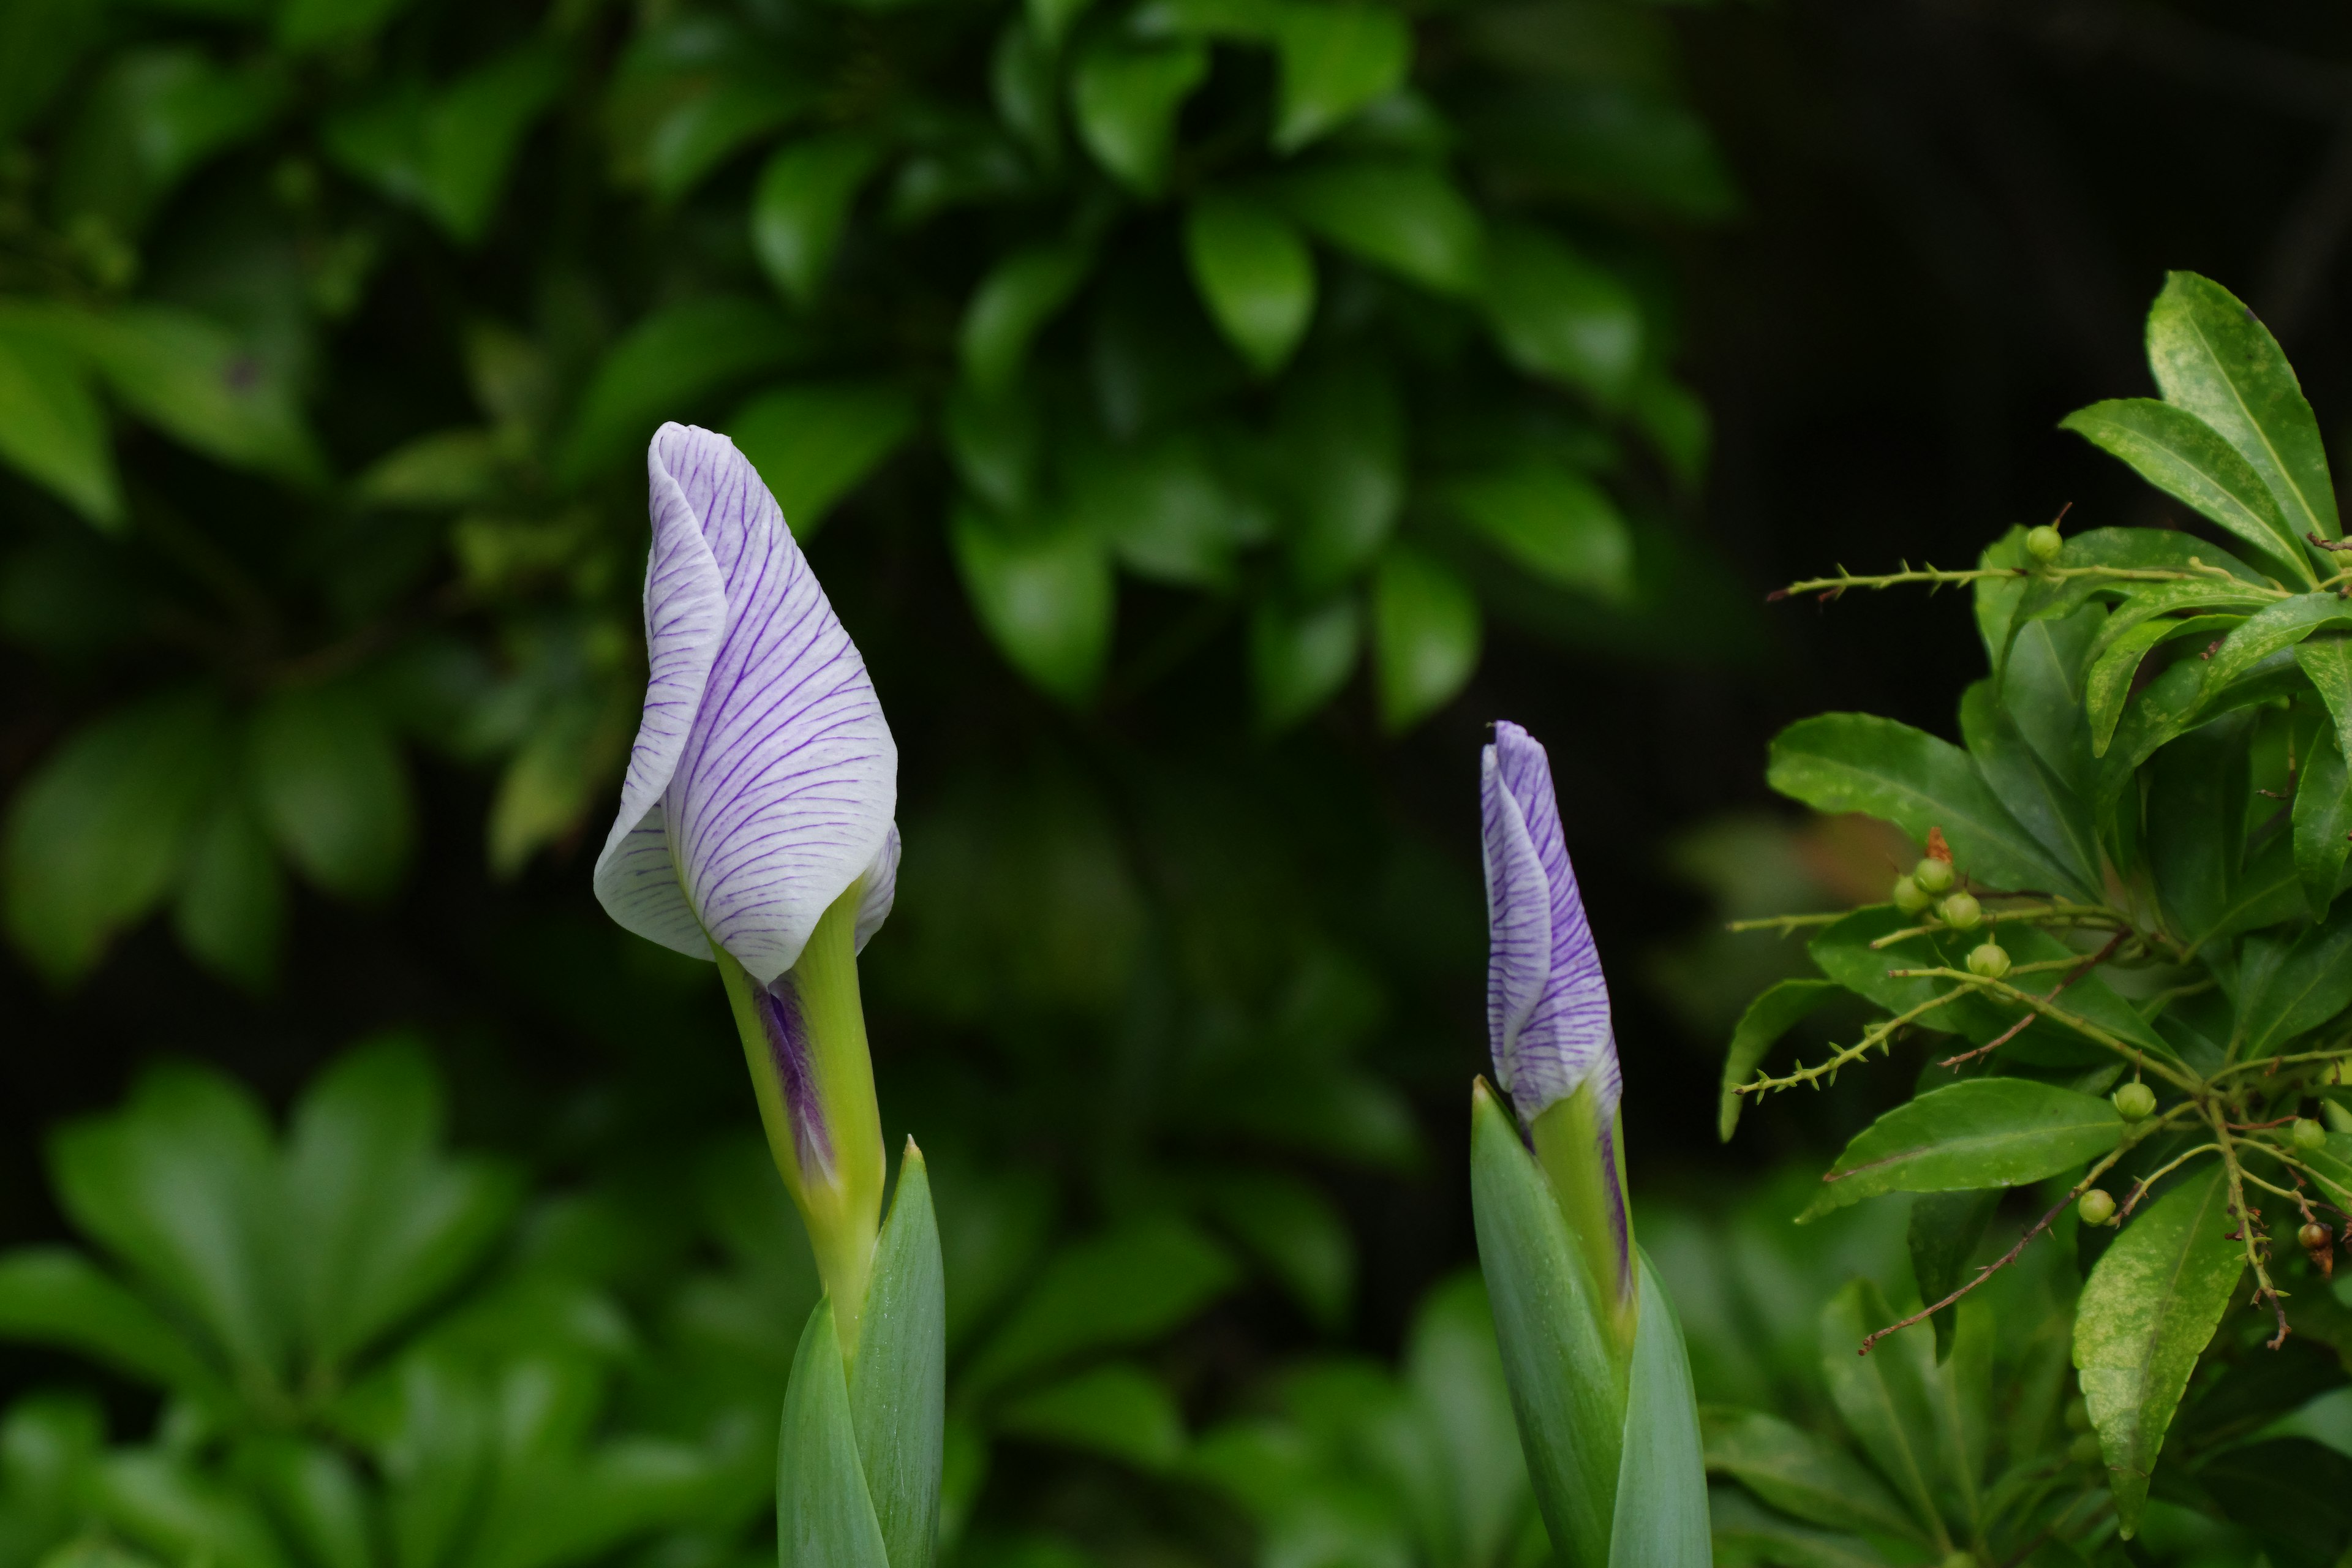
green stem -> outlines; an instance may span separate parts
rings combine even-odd
[[[1639,1314],[1637,1272],[1633,1264],[1634,1243],[1627,1204],[1621,1119],[1612,1111],[1604,1128],[1593,1087],[1589,1083],[1538,1113],[1529,1128],[1536,1152],[1572,1235],[1621,1362],[1630,1362]]]

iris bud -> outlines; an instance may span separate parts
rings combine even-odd
[[[2156,1105],[2156,1098],[2153,1091],[2144,1082],[2135,1081],[2120,1087],[2111,1098],[2119,1115],[2127,1122],[2136,1122],[2152,1114]]]
[[[1989,979],[2000,979],[2009,972],[2011,961],[2006,951],[1996,942],[1988,942],[1979,945],[1968,954],[1967,964],[1969,971],[1979,977]]]
[[[2308,1152],[2318,1150],[2326,1146],[2326,1131],[2319,1121],[2307,1118],[2299,1118],[2292,1126],[2292,1141],[2297,1149]]]
[[[1895,880],[1890,900],[1903,913],[1916,916],[1925,911],[1930,901],[1929,896],[1911,876],[1901,876]]]
[[[2063,551],[2064,540],[2059,530],[2053,525],[2043,524],[2028,531],[2024,542],[2027,552],[2037,563],[2045,563],[2054,561]]]
[[[2083,1223],[2095,1226],[2104,1226],[2112,1222],[2116,1212],[2116,1203],[2105,1190],[2094,1188],[2084,1194],[2078,1204],[2078,1213]]]
[[[1982,922],[1982,911],[1979,901],[1971,895],[1963,891],[1951,893],[1941,901],[1937,911],[1945,923],[1957,930],[1972,930]]]
[[[1956,880],[1954,869],[1950,861],[1927,856],[1918,862],[1912,875],[1913,879],[1919,887],[1931,894],[1942,893],[1950,889]]]

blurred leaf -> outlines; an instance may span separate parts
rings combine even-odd
[[[1092,0],[1024,0],[1024,9],[1026,20],[1046,48],[1058,48],[1072,23],[1086,11]]]
[[[1294,227],[1268,207],[1246,198],[1212,193],[1194,201],[1186,222],[1186,247],[1192,278],[1222,331],[1263,377],[1274,374],[1288,361],[1311,321],[1316,296],[1316,274],[1310,250]]]
[[[1921,1194],[1913,1201],[1906,1237],[1915,1279],[1923,1304],[1943,1301],[1958,1289],[2003,1194],[1999,1187],[1975,1191]],[[1933,1319],[1938,1363],[1948,1360],[1952,1351],[1957,1314],[1949,1310],[1937,1312]]]
[[[813,536],[832,509],[915,433],[919,415],[914,396],[903,384],[886,381],[795,384],[774,388],[750,400],[730,418],[724,429],[756,468],[777,500],[795,537],[803,542]]]
[[[502,465],[497,438],[488,431],[468,427],[437,432],[414,439],[383,457],[352,481],[353,499],[372,505],[428,509],[453,508],[484,500],[496,492]]]
[[[2292,832],[2296,868],[2313,920],[2324,920],[2332,905],[2352,844],[2352,771],[2348,769],[2333,724],[2324,727],[2315,737],[2305,766],[2297,779],[2293,805]]]
[[[559,446],[554,466],[559,479],[573,486],[638,456],[659,425],[690,413],[712,395],[756,373],[793,363],[805,352],[804,334],[770,305],[742,298],[719,297],[666,306],[639,321],[601,360],[581,397],[570,428]]]
[[[1098,686],[1109,648],[1114,595],[1111,566],[1100,539],[1079,527],[1014,531],[969,505],[959,508],[951,524],[951,540],[966,591],[983,627],[1010,663],[1038,687],[1070,704],[1085,703]]]
[[[59,151],[54,199],[60,220],[100,219],[118,237],[128,239],[139,234],[156,205],[180,180],[210,157],[259,132],[274,118],[287,95],[284,79],[273,69],[230,70],[218,68],[199,50],[185,47],[129,50],[113,60],[89,91]]]
[[[860,1321],[857,1355],[850,1374],[849,1397],[866,1495],[871,1500],[892,1568],[929,1568],[936,1537],[942,1464],[946,1356],[944,1285],[940,1244],[924,1157],[910,1139],[905,1146],[889,1215],[876,1245],[872,1277]]]
[[[1210,1177],[1204,1186],[1210,1213],[1283,1286],[1318,1326],[1334,1332],[1344,1327],[1351,1307],[1356,1277],[1354,1241],[1343,1217],[1316,1187],[1296,1178],[1267,1172],[1244,1170]]]
[[[265,700],[254,714],[247,757],[263,821],[282,851],[311,880],[336,896],[363,900],[383,898],[398,885],[415,838],[414,812],[406,768],[390,731],[362,695],[347,688],[288,689]]]
[[[1273,141],[1277,151],[1295,152],[1402,85],[1412,60],[1412,37],[1404,18],[1384,5],[1366,3],[1321,4],[1312,0],[1293,0],[1274,9],[1272,30],[1281,65],[1281,89]]]
[[[1208,75],[1209,51],[1199,44],[1136,45],[1107,32],[1084,51],[1071,73],[1071,105],[1079,138],[1103,167],[1142,196],[1157,196],[1165,185],[1177,116],[1184,101]]]
[[[72,353],[39,335],[10,333],[0,318],[0,458],[68,503],[92,522],[111,531],[122,520],[122,504],[105,416],[89,384],[86,371]]]
[[[1409,729],[1456,697],[1476,668],[1483,634],[1476,596],[1448,566],[1412,547],[1397,543],[1384,554],[1374,581],[1372,616],[1376,687],[1383,727],[1393,735]]]
[[[373,1537],[378,1522],[366,1487],[353,1463],[327,1444],[287,1436],[264,1437],[243,1446],[234,1458],[237,1478],[254,1489],[271,1516],[307,1560],[324,1568],[377,1568]]]
[[[871,137],[857,132],[842,132],[800,140],[779,150],[765,164],[751,203],[751,231],[754,253],[774,284],[804,308],[815,300],[826,277],[856,195],[878,164],[883,150]]]
[[[22,128],[46,109],[84,54],[100,39],[105,10],[84,0],[17,0],[0,10],[0,141],[13,140]]]
[[[2148,482],[2195,509],[2305,583],[2316,581],[2308,556],[2256,468],[2212,427],[2186,409],[2153,399],[2137,398],[2101,402],[2067,416],[2060,424],[2127,463]]]
[[[241,788],[225,789],[193,830],[174,911],[174,929],[191,953],[217,972],[257,992],[267,991],[276,976],[284,910],[284,896],[275,855]]]
[[[674,106],[655,128],[645,148],[646,175],[656,195],[668,200],[684,195],[740,147],[798,119],[816,95],[794,72],[761,69],[756,58],[723,73]]]
[[[20,789],[10,809],[6,858],[8,925],[18,946],[49,979],[61,985],[79,978],[97,963],[109,938],[144,917],[173,885],[224,765],[228,739],[217,704],[203,695],[167,692],[102,718],[63,742]]]
[[[1633,546],[1629,529],[1609,494],[1583,475],[1542,458],[1528,458],[1509,467],[1451,481],[1444,491],[1452,508],[1517,563],[1559,585],[1621,602],[1632,594]]]
[[[2207,1461],[2198,1471],[2197,1482],[2230,1519],[2253,1531],[2277,1562],[2301,1568],[2326,1568],[2336,1562],[2352,1542],[2352,1457],[2308,1437],[2285,1436],[2234,1446]]]
[[[1147,1470],[1163,1470],[1181,1459],[1187,1443],[1181,1415],[1166,1387],[1141,1368],[1113,1362],[1010,1401],[998,1413],[995,1423],[1004,1432],[1104,1454]]]
[[[1002,397],[1018,377],[1034,335],[1066,305],[1085,281],[1094,261],[1089,248],[1073,242],[1032,246],[1013,252],[996,264],[983,279],[966,306],[961,330],[961,360],[967,378],[986,397]]]
[[[2352,1002],[2352,905],[2342,913],[2295,931],[2248,938],[2238,973],[2236,1047],[2250,1059],[2275,1053],[2294,1038],[2328,1022]]]
[[[1479,289],[1486,265],[1481,217],[1442,171],[1421,163],[1379,159],[1328,160],[1286,176],[1279,188],[1285,206],[1301,224],[1332,244],[1443,295],[1470,296]]]
[[[1934,1497],[1936,1429],[1933,1402],[1918,1363],[1904,1354],[1918,1342],[1897,1335],[1866,1356],[1855,1352],[1866,1333],[1893,1322],[1896,1316],[1874,1281],[1856,1278],[1824,1308],[1820,1323],[1820,1362],[1832,1400],[1859,1449],[1923,1522],[1939,1519]]]
[[[276,15],[276,35],[280,47],[292,51],[348,44],[377,31],[405,6],[409,0],[286,0]],[[339,1563],[333,1568],[350,1568]]]
[[[1840,1531],[1895,1537],[1926,1543],[1925,1531],[1874,1477],[1843,1451],[1780,1418],[1761,1412],[1709,1406],[1701,1412],[1707,1469],[1733,1477],[1769,1505],[1808,1523]]]
[[[890,1561],[862,1471],[839,1342],[829,1299],[819,1302],[803,1332],[785,1405],[780,1447],[777,1510],[780,1568],[890,1568]]]
[[[508,879],[519,874],[532,854],[577,829],[601,791],[624,763],[629,738],[625,726],[639,715],[616,711],[613,704],[577,699],[559,701],[533,728],[501,772],[487,826],[487,855],[493,876]]]
[[[1779,1568],[1887,1568],[1887,1559],[1865,1538],[1804,1528],[1767,1511],[1738,1489],[1719,1486],[1710,1489],[1709,1507],[1716,1561],[1769,1563]]]
[[[205,1562],[237,1564],[241,1568],[292,1568],[274,1532],[253,1501],[194,1470],[179,1457],[158,1451],[113,1452],[97,1466],[89,1487],[95,1510],[116,1531],[170,1563]]]
[[[1792,977],[1776,982],[1750,1003],[1737,1024],[1724,1062],[1718,1100],[1717,1128],[1720,1140],[1727,1142],[1735,1131],[1745,1099],[1738,1092],[1771,1048],[1787,1031],[1842,989],[1833,981]]]
[[[1475,1272],[1465,1271],[1434,1287],[1418,1308],[1404,1347],[1402,1376],[1419,1414],[1429,1430],[1449,1500],[1457,1561],[1473,1565],[1499,1563],[1513,1533],[1527,1524],[1533,1504],[1485,1283]]]
[[[1638,302],[1624,283],[1548,232],[1522,224],[1497,228],[1489,251],[1486,303],[1497,340],[1512,362],[1528,374],[1545,376],[1585,392],[1605,405],[1614,405],[1627,394],[1641,365],[1643,344],[1643,319]]]
[[[1404,414],[1395,377],[1385,366],[1345,360],[1327,362],[1286,381],[1277,409],[1276,432],[1281,479],[1287,488],[1295,529],[1288,542],[1293,569],[1304,591],[1318,597],[1339,588],[1381,554],[1402,508],[1405,488]]]
[[[62,1205],[72,1220],[196,1322],[227,1357],[242,1396],[266,1395],[284,1368],[289,1322],[278,1246],[283,1236],[275,1153],[267,1120],[248,1091],[215,1072],[185,1067],[163,1067],[142,1075],[125,1108],[67,1124],[50,1141],[50,1171]]]
[[[1016,389],[998,397],[981,396],[965,386],[950,394],[944,410],[943,435],[961,478],[974,494],[1001,514],[1019,517],[1032,510],[1043,442],[1042,424],[1034,400]]]
[[[1200,440],[1180,432],[1136,450],[1073,445],[1067,458],[1067,526],[1109,542],[1121,563],[1139,576],[1163,582],[1217,587],[1231,583],[1235,550],[1247,541],[1250,521],[1244,505],[1230,492]]]
[[[1314,609],[1297,613],[1269,595],[1261,599],[1253,614],[1250,646],[1252,679],[1261,727],[1269,733],[1286,730],[1318,710],[1345,686],[1357,665],[1361,641],[1361,619],[1353,596],[1339,596]]]
[[[1042,165],[1052,166],[1059,163],[1062,147],[1057,40],[1042,39],[1035,26],[1026,17],[1018,17],[1003,26],[991,63],[990,86],[999,119],[1021,137]]]
[[[567,71],[562,56],[544,45],[531,43],[479,67],[436,91],[411,81],[327,121],[325,145],[337,161],[394,198],[421,207],[463,245],[484,237],[524,134],[561,91]]]
[[[0,1255],[0,1336],[70,1349],[116,1371],[192,1399],[219,1413],[229,1409],[230,1393],[217,1372],[183,1333],[152,1307],[76,1253],[64,1248],[28,1247]]]
[[[1497,84],[1465,110],[1465,119],[1481,162],[1526,193],[1570,197],[1702,224],[1724,219],[1738,210],[1739,197],[1706,125],[1687,105],[1655,89],[1619,82],[1567,83],[1524,81]]]
[[[1632,418],[1667,464],[1674,477],[1686,491],[1697,489],[1705,478],[1712,440],[1712,423],[1706,405],[1694,390],[1661,372],[1643,375],[1634,384],[1629,408]]]
[[[1138,1218],[1055,1253],[998,1331],[981,1347],[964,1372],[964,1387],[975,1394],[1088,1352],[1116,1349],[1156,1339],[1186,1321],[1234,1283],[1236,1270],[1224,1250],[1187,1223],[1171,1215]]]
[[[2137,1532],[2164,1437],[2195,1364],[2230,1304],[2245,1265],[2242,1248],[2224,1237],[2231,1227],[2226,1173],[2218,1168],[2180,1181],[2132,1220],[2102,1255],[2084,1283],[2077,1311],[2074,1359],[2109,1472],[2118,1521],[2126,1539]]]
[[[1985,1078],[1963,1080],[1898,1105],[1854,1137],[1823,1177],[1824,1190],[1800,1218],[1801,1222],[1864,1199],[1893,1192],[1948,1192],[2025,1184],[2077,1167],[2116,1147],[2125,1128],[2114,1106],[2104,1099],[2021,1079]]]

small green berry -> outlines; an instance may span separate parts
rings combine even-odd
[[[2045,523],[2030,530],[2025,537],[2025,548],[2036,562],[2045,563],[2055,560],[2063,549],[2063,537],[2056,527]]]
[[[1892,902],[1904,913],[1916,916],[1925,911],[1930,903],[1930,897],[1910,876],[1901,876],[1895,879],[1891,895]]]
[[[2105,1226],[2113,1221],[2116,1211],[2116,1203],[2105,1190],[2094,1188],[2084,1194],[2078,1204],[2078,1213],[2083,1223],[2094,1226]]]
[[[1931,856],[1920,859],[1913,873],[1913,879],[1920,888],[1932,894],[1940,894],[1950,889],[1955,881],[1954,868],[1950,861]]]
[[[2063,1413],[2064,1423],[2069,1430],[2079,1432],[2089,1431],[2092,1423],[2086,1400],[2079,1395],[2068,1401]]]
[[[2292,1129],[2292,1141],[2296,1148],[2308,1152],[2325,1148],[2327,1135],[2325,1127],[2317,1121],[2306,1117],[2295,1120]]]
[[[2103,1451],[2096,1435],[2086,1431],[2077,1436],[2069,1447],[2069,1458],[2077,1464],[2095,1464],[2101,1460]]]
[[[1939,903],[1938,913],[1945,923],[1957,930],[1972,930],[1981,923],[1982,914],[1980,906],[1975,898],[1964,891],[1950,893]]]
[[[1969,971],[1979,977],[1997,980],[2007,974],[2012,962],[2005,950],[1996,942],[1987,942],[1977,946],[1968,954],[1967,964]]]
[[[2156,1106],[2156,1095],[2144,1082],[2135,1081],[2124,1085],[2113,1093],[2112,1100],[2119,1115],[2127,1122],[2135,1122],[2151,1115]]]

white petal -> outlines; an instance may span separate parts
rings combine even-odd
[[[895,900],[895,886],[900,857],[900,835],[893,822],[882,847],[862,875],[863,891],[855,928],[855,950],[860,952],[888,916]]]

